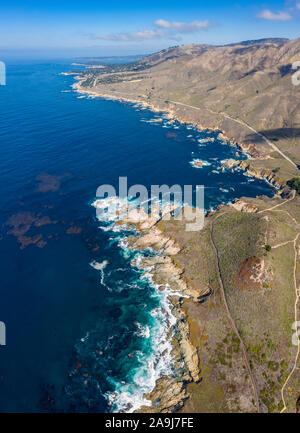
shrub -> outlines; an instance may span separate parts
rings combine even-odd
[[[295,190],[296,190],[297,193],[300,194],[300,178],[295,177],[287,181],[287,185],[291,188]]]
[[[275,173],[276,173],[280,171],[280,167],[277,167],[273,169],[272,172]]]

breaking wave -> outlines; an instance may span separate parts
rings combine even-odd
[[[128,359],[132,365],[125,376],[119,377],[108,375],[107,380],[112,388],[104,394],[109,404],[110,412],[134,412],[142,406],[148,406],[153,403],[144,396],[152,391],[158,379],[164,375],[171,374],[173,369],[171,336],[170,332],[177,320],[172,313],[172,305],[168,298],[170,294],[177,296],[168,286],[162,287],[153,283],[149,268],[141,269],[143,257],[156,254],[152,249],[134,251],[129,248],[128,235],[137,233],[131,230],[125,225],[113,225],[117,219],[116,208],[121,209],[129,205],[133,210],[137,205],[136,201],[129,202],[115,198],[96,200],[92,205],[99,210],[105,210],[105,212],[97,212],[97,219],[101,224],[100,228],[110,232],[111,242],[118,245],[121,256],[125,258],[132,271],[138,273],[136,280],[129,284],[122,279],[118,279],[119,285],[115,288],[106,282],[104,271],[108,264],[107,259],[101,262],[93,261],[90,265],[101,274],[100,282],[110,290],[118,291],[129,290],[133,292],[137,290],[146,290],[153,308],[149,308],[146,302],[143,306],[144,310],[144,320],[142,324],[139,320],[134,322],[135,331],[130,334],[131,338],[137,340],[138,349],[128,353],[126,358],[119,361],[126,363]],[[121,272],[128,272],[128,269],[121,268]]]

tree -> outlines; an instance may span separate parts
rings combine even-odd
[[[295,190],[296,190],[297,193],[300,194],[300,178],[297,178],[295,177],[287,181],[287,185],[291,188]]]

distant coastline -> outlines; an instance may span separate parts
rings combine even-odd
[[[239,168],[246,172],[248,176],[266,181],[277,189],[279,194],[283,193],[287,193],[286,182],[280,179],[277,174],[266,168],[255,169],[251,164],[251,158],[257,157],[258,153],[255,145],[242,142],[238,142],[232,137],[228,130],[219,133],[220,139],[232,146],[237,146],[249,159],[246,161],[240,161],[233,165],[225,164],[225,167],[229,167],[231,169],[235,167]],[[75,91],[81,94],[85,94],[94,97],[99,97],[104,99],[115,100],[121,102],[127,102],[138,105],[143,109],[148,109],[156,113],[164,113],[165,117],[172,120],[176,120],[181,124],[191,123],[186,117],[178,115],[166,105],[161,106],[135,97],[130,96],[118,95],[107,92],[107,93],[88,87],[81,86],[85,79],[78,73],[71,73],[68,75],[75,75],[74,79],[77,81],[72,86]],[[195,128],[200,131],[208,130],[215,131],[221,131],[217,126],[206,126],[199,122],[192,122]]]

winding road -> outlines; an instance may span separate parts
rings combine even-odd
[[[206,110],[216,115],[220,115],[230,120],[240,124],[245,127],[246,127],[253,132],[262,138],[272,149],[278,153],[284,158],[291,164],[292,164],[294,168],[298,169],[297,164],[295,163],[285,154],[273,143],[262,134],[246,123],[245,122],[238,119],[232,117],[225,113],[221,112],[216,112],[206,107],[201,108],[194,106],[175,101],[171,100],[169,100],[169,102],[186,107],[194,109],[201,111],[202,110]]]

